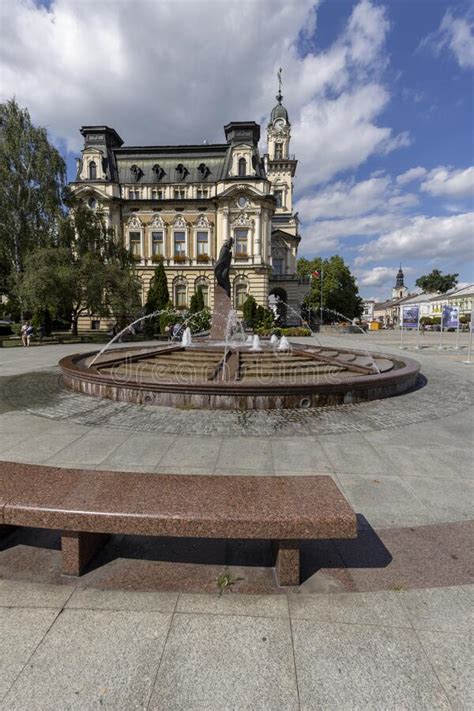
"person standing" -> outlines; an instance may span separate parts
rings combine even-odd
[[[22,345],[25,347],[28,345],[27,332],[28,327],[28,323],[24,322],[21,328],[20,334],[21,336]]]
[[[30,345],[32,335],[34,330],[32,326],[29,322],[27,322],[26,337],[26,346],[29,347]]]

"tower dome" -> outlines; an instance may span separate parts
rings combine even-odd
[[[283,96],[279,93],[276,97],[278,102],[276,106],[272,109],[270,119],[270,123],[273,123],[276,119],[280,118],[284,118],[287,123],[289,123],[288,113],[286,108],[281,104]]]

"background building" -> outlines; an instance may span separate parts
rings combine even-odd
[[[199,285],[202,289],[206,305],[213,307],[214,264],[224,241],[229,237],[234,237],[231,279],[233,307],[240,310],[247,296],[251,293],[260,305],[268,306],[269,293],[275,293],[297,311],[307,288],[296,275],[297,252],[300,239],[297,216],[293,212],[293,183],[297,162],[289,153],[291,124],[279,90],[267,130],[268,152],[262,157],[259,152],[260,126],[254,122],[231,122],[224,127],[226,143],[219,144],[160,146],[125,146],[117,131],[107,126],[82,126],[84,145],[75,180],[70,186],[75,195],[93,209],[101,209],[109,226],[113,228],[136,259],[138,272],[143,282],[142,298],[144,303],[156,262],[163,258],[172,300],[177,308],[186,308]],[[90,316],[82,318],[81,328],[91,328],[92,322]],[[95,319],[94,326],[107,327]]]

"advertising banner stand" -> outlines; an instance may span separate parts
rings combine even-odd
[[[420,310],[419,305],[414,305],[408,306],[402,306],[401,319],[401,343],[400,348],[403,348],[403,333],[404,329],[410,330],[417,329],[417,333],[419,330],[419,318]],[[417,347],[418,345],[418,332],[417,334]]]
[[[420,349],[419,343],[420,327],[420,323],[421,309],[419,309],[418,312],[417,326],[416,337],[416,342],[415,349],[418,350]]]
[[[402,317],[400,325],[400,342],[399,349],[406,349],[406,348],[403,344],[403,333],[404,329],[403,324],[403,317]]]
[[[472,340],[474,324],[474,304],[471,311],[471,318],[469,326],[469,332],[468,351],[468,355],[467,360],[463,361],[466,364],[471,364],[472,362],[471,358],[472,350]]]
[[[459,347],[459,307],[455,305],[446,304],[442,307],[441,326],[441,333],[440,344],[439,348],[442,348],[442,335],[444,329],[454,329],[457,331],[456,344],[455,348],[458,349]]]

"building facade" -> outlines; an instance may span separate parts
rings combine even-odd
[[[107,126],[83,126],[84,147],[77,163],[76,180],[69,185],[74,194],[92,209],[101,209],[108,225],[114,229],[135,258],[143,286],[142,299],[144,304],[156,263],[163,259],[170,293],[174,306],[185,310],[198,287],[202,287],[205,302],[211,309],[213,305],[214,264],[224,241],[231,236],[234,240],[231,279],[233,307],[239,311],[250,293],[260,305],[267,307],[269,294],[275,293],[297,311],[308,288],[296,275],[297,252],[300,239],[297,216],[293,211],[293,183],[297,162],[290,152],[291,125],[279,91],[267,130],[268,152],[262,156],[259,152],[260,126],[254,122],[231,122],[224,127],[226,142],[221,144],[136,146],[125,146],[117,131]],[[101,323],[91,315],[82,319],[81,328],[106,328],[110,323]]]

